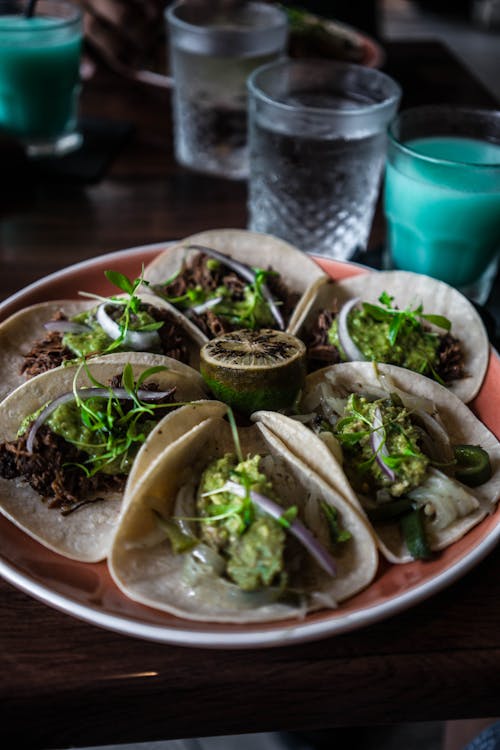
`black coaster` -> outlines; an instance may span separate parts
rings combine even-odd
[[[79,129],[83,137],[83,142],[80,148],[64,156],[59,157],[41,158],[30,160],[33,172],[41,176],[46,181],[70,181],[76,183],[95,183],[102,179],[111,163],[130,138],[134,129],[133,125],[128,122],[107,120],[96,118],[82,118],[79,122]]]

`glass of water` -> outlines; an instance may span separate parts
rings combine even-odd
[[[173,81],[174,140],[176,160],[183,165],[202,172],[235,179],[242,179],[248,176],[246,79],[255,68],[282,55],[286,48],[288,33],[287,15],[278,7],[258,2],[219,3],[189,3],[180,1],[167,8],[166,16],[169,41],[171,73]]]
[[[346,261],[359,249],[366,249],[386,156],[386,130],[399,105],[401,90],[396,82],[378,70],[333,60],[280,60],[253,71],[248,81],[250,169],[249,192],[249,227],[253,230],[279,236],[305,251]]]

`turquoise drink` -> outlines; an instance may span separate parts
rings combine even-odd
[[[68,4],[49,0],[37,3],[37,16],[27,19],[22,14],[0,15],[0,129],[17,138],[27,147],[28,152],[37,155],[66,152],[68,144],[79,145],[80,137],[76,132],[78,98],[80,86],[79,79],[79,67],[82,37],[80,12]]]
[[[500,136],[495,143],[494,132],[482,139],[479,127],[471,128],[471,135],[465,135],[459,127],[458,134],[425,134],[421,129],[411,129],[409,138],[390,138],[385,187],[385,209],[391,262],[394,267],[430,275],[459,288],[465,288],[480,278],[497,259],[500,248]],[[499,119],[498,126],[500,130],[500,113],[491,113]]]

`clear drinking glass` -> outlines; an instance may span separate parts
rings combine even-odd
[[[177,2],[166,10],[169,39],[171,73],[173,81],[174,139],[176,157],[179,163],[199,171],[230,178],[245,178],[248,172],[246,97],[246,78],[256,67],[281,55],[286,47],[288,27],[286,14],[277,7],[257,2],[240,3],[221,9],[221,4],[190,5],[183,2]]]
[[[38,0],[33,17],[27,18],[25,12],[28,2],[21,2],[0,0],[0,129],[18,139],[24,146],[29,156],[60,156],[81,146],[82,136],[77,130],[77,112],[80,83],[79,69],[82,37],[82,15],[78,8],[63,0]]]
[[[248,80],[249,106],[250,179],[249,186],[249,227],[253,230],[276,235],[309,252],[343,260],[349,259],[357,249],[366,247],[376,204],[386,152],[386,128],[397,110],[401,93],[399,85],[380,71],[356,65],[324,60],[283,60],[258,68]]]
[[[385,188],[385,210],[388,228],[388,265],[405,270],[423,273],[440,279],[458,288],[476,302],[485,303],[496,273],[500,248],[500,111],[436,106],[414,108],[401,112],[389,128],[389,141]]]

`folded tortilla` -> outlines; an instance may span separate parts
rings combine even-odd
[[[52,320],[57,313],[62,312],[68,319],[100,304],[95,300],[57,300],[40,303],[24,308],[0,323],[0,365],[2,372],[2,379],[0,385],[0,400],[29,378],[21,372],[25,355],[30,351],[34,344],[48,336],[44,324]],[[171,317],[185,333],[188,350],[188,364],[197,370],[199,364],[199,350],[206,340],[197,327],[171,305],[157,296],[146,292],[135,294],[145,303],[168,311]]]
[[[380,305],[379,298],[384,291],[394,298],[393,305],[402,309],[409,306],[413,309],[422,304],[424,314],[433,314],[445,316],[452,324],[450,333],[459,340],[464,359],[464,377],[447,383],[447,388],[467,404],[479,391],[486,373],[490,354],[490,346],[486,330],[480,315],[470,301],[454,288],[443,282],[425,275],[402,271],[375,271],[346,278],[337,282],[330,280],[318,287],[311,305],[302,314],[297,322],[296,335],[304,338],[322,309],[331,310],[335,307],[339,309],[348,301],[357,297],[362,301]]]
[[[270,235],[236,229],[217,229],[203,232],[189,236],[176,245],[170,247],[153,260],[145,269],[144,278],[153,284],[160,284],[171,278],[179,271],[190,254],[196,254],[200,251],[186,251],[189,245],[206,246],[252,267],[266,269],[270,268],[279,273],[290,292],[298,294],[300,298],[285,330],[295,334],[297,321],[303,317],[311,304],[316,290],[328,277],[313,259],[297,248],[282,240]]]
[[[434,528],[431,519],[426,519],[425,526],[431,550],[441,550],[459,539],[495,509],[500,496],[500,442],[461,400],[447,388],[427,378],[400,367],[366,362],[342,363],[325,368],[307,376],[299,411],[311,421],[315,416],[326,418],[333,405],[330,399],[343,398],[354,392],[372,398],[379,398],[397,393],[409,408],[424,410],[438,418],[449,438],[451,445],[480,445],[489,455],[493,476],[486,482],[474,488],[458,484],[477,499],[477,508],[472,512],[456,520],[449,526],[440,530]],[[300,456],[326,481],[345,497],[359,511],[363,506],[342,469],[342,452],[334,437],[327,432],[323,436],[333,450],[326,451],[321,439],[304,424],[297,426],[300,436],[289,429],[286,441],[290,448],[300,452]],[[374,525],[380,548],[387,559],[398,564],[412,559],[401,534],[398,523],[392,522],[380,522]],[[272,413],[258,413],[253,417],[271,426],[275,417]]]
[[[257,454],[264,457],[261,466],[270,479],[284,509],[292,505],[297,506],[300,518],[325,546],[329,545],[328,529],[317,503],[323,501],[337,509],[342,527],[353,535],[338,554],[336,578],[326,573],[296,540],[291,541],[291,583],[301,586],[300,601],[267,591],[242,592],[239,587],[207,566],[196,563],[196,554],[190,551],[175,554],[155,516],[159,513],[164,519],[175,518],[181,495],[183,515],[196,517],[196,490],[203,469],[212,461],[234,451],[233,438],[229,424],[224,418],[226,407],[217,401],[197,407],[184,407],[173,414],[170,420],[182,423],[187,428],[181,438],[173,441],[165,434],[165,450],[138,483],[128,487],[124,507],[109,557],[109,566],[112,577],[123,592],[134,600],[169,613],[194,620],[241,623],[266,621],[302,616],[309,610],[334,606],[369,585],[377,571],[378,555],[373,535],[362,515],[337,492],[291,452],[280,439],[279,425],[271,430],[261,424],[239,428],[239,437],[244,457]]]
[[[0,477],[0,512],[29,535],[45,546],[69,558],[87,562],[95,562],[106,557],[118,517],[123,493],[108,493],[103,501],[87,504],[63,516],[58,508],[50,508],[40,495],[26,482],[19,478],[10,480]],[[182,402],[206,398],[206,391],[200,375],[189,366],[163,356],[139,353],[117,353],[92,360],[89,368],[93,376],[106,385],[115,375],[120,374],[127,363],[131,364],[135,379],[147,368],[164,365],[167,369],[150,376],[147,380],[157,383],[160,389],[176,388],[174,400]],[[0,404],[0,443],[15,439],[19,428],[25,418],[35,413],[47,403],[72,390],[77,366],[66,366],[40,375],[20,386]],[[154,435],[161,429],[158,425],[149,435],[136,456],[127,481],[134,484],[154,459]],[[82,370],[78,378],[78,387],[86,387],[92,384]],[[164,418],[165,411],[158,410],[158,419]]]

